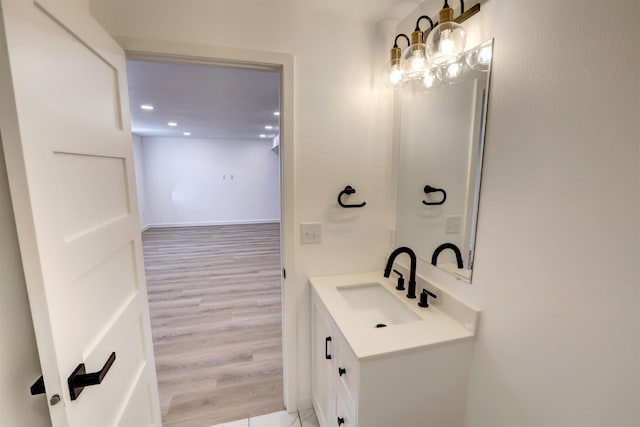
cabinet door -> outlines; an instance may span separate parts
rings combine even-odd
[[[357,425],[356,419],[352,412],[350,411],[349,406],[345,400],[338,394],[336,397],[336,416],[334,420],[331,420],[335,423],[328,426],[347,427],[356,427]]]
[[[334,382],[336,337],[334,333],[333,324],[328,316],[317,302],[313,301],[312,306],[312,392],[316,414],[320,422],[321,426],[335,425],[330,422],[336,419]]]
[[[359,384],[359,364],[357,359],[349,347],[346,341],[342,335],[338,335],[336,341],[336,370],[333,374],[335,375],[337,392],[344,396],[344,404],[349,408],[350,412],[355,414],[357,411],[357,400]]]

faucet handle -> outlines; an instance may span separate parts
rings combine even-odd
[[[420,295],[420,300],[418,304],[421,307],[429,307],[428,300],[429,295],[433,298],[437,298],[437,295],[431,292],[426,289],[423,289],[422,293]]]
[[[395,269],[393,269],[393,272],[399,275],[399,276],[397,280],[397,285],[395,289],[398,290],[403,290],[405,289],[404,285],[404,281],[403,274],[398,271]]]

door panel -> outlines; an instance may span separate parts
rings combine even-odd
[[[0,0],[6,45],[0,48],[0,126],[34,326],[48,401],[55,394],[62,396],[62,402],[49,407],[54,427],[69,426],[76,427],[126,425],[134,426],[161,425],[138,219],[123,50],[93,21],[83,3],[60,0]],[[84,363],[87,373],[100,370],[112,352],[116,352],[116,360],[100,385],[86,387],[77,400],[71,400],[66,381],[78,364]]]
[[[128,184],[126,174],[126,166],[123,158],[98,156],[90,156],[79,154],[60,153],[56,152],[53,157],[59,201],[59,214],[62,221],[61,225],[66,243],[131,214],[128,200]]]

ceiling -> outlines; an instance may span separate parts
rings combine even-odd
[[[264,134],[269,140],[279,132],[279,117],[273,114],[279,111],[280,76],[277,71],[184,63],[169,63],[129,59],[127,66],[132,132],[142,136],[176,136],[185,137],[184,132],[189,132],[191,138],[259,140]],[[152,105],[154,110],[143,110],[140,105]],[[169,121],[177,123],[175,127],[168,126]],[[264,126],[273,126],[268,131]]]

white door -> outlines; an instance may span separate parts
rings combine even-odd
[[[26,280],[49,409],[54,427],[133,426],[161,425],[137,211],[124,57],[123,51],[90,16],[84,0],[0,0],[5,41],[0,33],[0,129],[6,160]],[[87,373],[99,372],[113,353],[116,358],[100,384],[85,387],[73,401],[67,379],[80,363],[84,363]]]

